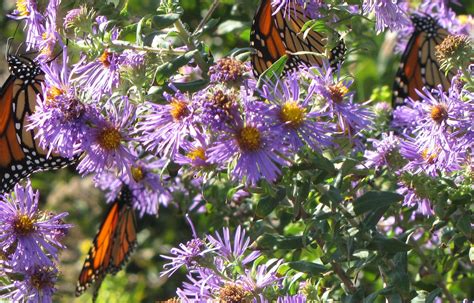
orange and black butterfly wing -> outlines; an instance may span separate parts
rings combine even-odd
[[[251,46],[257,51],[252,57],[252,63],[255,76],[258,76],[282,56],[286,54],[289,57],[285,67],[285,71],[295,70],[301,65],[312,66],[316,65],[321,66],[323,61],[322,58],[325,48],[326,42],[326,36],[313,30],[306,32],[301,32],[304,24],[310,20],[306,15],[302,7],[297,4],[292,4],[287,16],[282,9],[273,15],[271,0],[263,0],[253,20],[251,35]],[[333,67],[343,60],[346,48],[342,38],[330,53],[330,62]]]
[[[55,169],[63,167],[74,162],[75,159],[70,160],[65,158],[51,155],[47,158],[47,151],[40,147],[35,139],[35,130],[27,130],[28,118],[35,110],[37,94],[42,96],[41,83],[43,80],[43,73],[39,67],[33,62],[24,62],[17,57],[9,55],[8,60],[10,75],[0,91],[0,193],[7,192],[11,190],[15,184],[32,173],[38,171]]]
[[[134,211],[132,207],[126,204],[121,211],[119,218],[119,223],[114,239],[114,243],[112,251],[112,263],[110,264],[109,271],[110,273],[115,275],[119,271],[120,271],[127,261],[130,255],[133,251],[137,245],[136,228],[136,220]]]
[[[76,289],[76,296],[80,295],[93,283],[97,283],[99,287],[101,283],[108,271],[109,266],[111,262],[112,251],[115,232],[120,219],[119,216],[121,209],[120,203],[116,200],[111,206],[94,239],[93,244],[89,251],[78,279]]]
[[[413,34],[409,40],[406,48],[403,54],[398,71],[397,71],[393,88],[393,94],[392,105],[395,107],[404,104],[405,99],[409,97],[415,100],[419,100],[420,98],[416,91],[421,91],[422,87],[435,88],[440,83],[445,90],[449,89],[451,77],[454,75],[450,72],[447,77],[444,72],[440,70],[440,65],[435,56],[435,47],[441,43],[449,34],[447,31],[439,26],[436,20],[428,16],[423,16],[413,15],[412,19],[415,29]]]
[[[279,31],[273,19],[271,1],[269,0],[263,0],[260,5],[253,20],[250,39],[250,45],[254,48],[256,52],[252,54],[251,61],[254,73],[257,77],[267,69],[276,61],[281,57],[286,54],[286,49]]]
[[[131,194],[128,188],[124,186],[119,195],[110,208],[95,237],[91,248],[85,261],[78,280],[76,288],[76,296],[81,295],[93,282],[95,285],[95,289],[93,297],[95,299],[101,284],[107,273],[115,274],[123,267],[136,245],[136,221],[134,211],[131,205]]]

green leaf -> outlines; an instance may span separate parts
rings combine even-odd
[[[407,251],[411,249],[411,246],[395,238],[386,238],[379,235],[378,235],[374,237],[374,238],[369,244],[367,247],[368,249],[377,250],[382,252],[391,253],[395,253],[400,252]]]
[[[302,236],[290,236],[286,237],[278,235],[274,235],[266,233],[257,238],[256,242],[258,249],[273,249],[277,248],[282,249],[300,249],[304,247],[304,242]]]
[[[266,70],[260,75],[257,85],[259,88],[262,84],[263,79],[271,80],[277,78],[283,73],[288,57],[289,56],[285,55],[281,57],[276,61]]]
[[[293,269],[297,271],[302,272],[315,276],[319,275],[328,271],[328,270],[324,265],[305,261],[295,261],[289,263],[289,266]]]
[[[165,63],[159,66],[156,75],[156,80],[158,84],[164,84],[169,77],[175,73],[181,67],[185,65],[190,62],[194,55],[198,52],[197,50],[193,50],[183,55],[179,56],[170,62]]]
[[[337,172],[337,171],[335,168],[333,163],[322,155],[318,153],[315,153],[314,158],[315,156],[314,166],[319,169],[323,170],[329,173],[330,176],[335,176]]]
[[[381,207],[374,210],[370,211],[363,222],[363,226],[366,228],[370,229],[375,227],[375,226],[379,221],[384,214],[389,208],[388,204],[387,206]]]
[[[277,191],[276,196],[268,196],[261,199],[258,203],[256,209],[256,215],[261,218],[268,216],[278,205],[286,196],[286,190],[285,188],[281,188]]]
[[[153,28],[158,30],[169,27],[171,25],[175,22],[180,18],[180,14],[174,13],[168,13],[170,14],[154,15],[152,19],[152,26]]]
[[[373,191],[369,191],[357,199],[353,202],[354,206],[354,211],[358,216],[366,212],[391,205],[393,203],[398,202],[403,200],[403,196],[399,194],[391,192]]]
[[[471,218],[470,214],[463,214],[456,222],[456,226],[467,238],[471,238],[472,236]]]

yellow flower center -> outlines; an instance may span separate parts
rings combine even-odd
[[[282,107],[280,113],[280,119],[284,122],[291,127],[296,128],[302,124],[306,115],[306,111],[305,109],[300,107],[297,102],[293,101],[287,101]]]
[[[176,99],[177,98],[172,98],[171,103],[171,109],[170,111],[171,115],[175,121],[179,121],[183,118],[189,115],[189,111],[186,102]]]
[[[202,147],[198,147],[194,149],[193,149],[189,152],[188,152],[186,156],[190,159],[194,161],[195,160],[199,158],[200,159],[204,161],[206,160],[205,151],[206,150]]]
[[[242,128],[237,136],[237,139],[239,146],[242,150],[249,151],[254,151],[259,149],[261,145],[261,135],[258,129],[252,126],[247,126],[243,128]]]
[[[431,153],[430,152],[428,149],[424,149],[421,154],[421,155],[425,161],[429,164],[434,164],[436,161],[438,155],[435,152]]]
[[[105,50],[103,54],[99,57],[99,60],[105,67],[109,67],[110,65],[110,59],[109,61],[110,56],[110,52],[107,50]]]
[[[99,135],[99,136],[98,140],[101,147],[107,150],[116,150],[120,145],[120,143],[122,139],[120,132],[116,129],[112,127],[103,130]]]
[[[50,103],[54,102],[55,98],[63,94],[64,92],[63,90],[57,87],[53,86],[46,92],[46,100],[49,104]]]
[[[140,166],[134,166],[132,167],[131,168],[131,172],[133,179],[137,182],[139,182],[143,180],[145,176],[145,173],[142,167]]]
[[[431,118],[438,124],[447,119],[448,115],[448,112],[446,106],[441,104],[440,104],[433,106],[431,109]]]
[[[34,230],[34,220],[26,215],[25,214],[21,214],[15,219],[14,223],[14,227],[16,232],[21,235],[26,235],[30,233]]]
[[[339,84],[327,86],[330,93],[332,101],[338,103],[342,102],[343,98],[348,92],[349,91],[347,87],[341,82],[337,83]]]
[[[17,0],[16,6],[17,8],[18,13],[19,11],[20,16],[24,16],[23,17],[31,15],[30,14],[30,13],[27,6],[27,0]]]

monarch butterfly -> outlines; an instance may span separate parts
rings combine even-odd
[[[273,14],[271,0],[262,0],[254,18],[252,25],[250,41],[251,47],[255,48],[256,52],[252,55],[251,60],[255,76],[257,77],[261,74],[280,58],[284,55],[288,55],[289,58],[285,66],[285,71],[294,70],[300,65],[322,65],[322,59],[320,54],[324,52],[325,44],[323,41],[326,37],[322,34],[311,30],[305,37],[301,30],[306,22],[310,20],[305,14],[304,9],[297,4],[292,4],[289,15],[285,17],[285,10],[281,9]],[[331,49],[330,60],[332,67],[341,62],[346,50],[343,40],[341,39],[335,48]],[[298,52],[306,52],[306,53],[296,54]]]
[[[450,72],[446,78],[444,72],[440,71],[440,65],[435,56],[435,47],[441,43],[450,33],[440,26],[436,20],[429,16],[421,16],[416,14],[411,16],[411,20],[414,26],[414,31],[410,39],[402,56],[399,68],[396,74],[393,90],[393,96],[392,103],[393,107],[403,105],[405,98],[409,97],[416,101],[420,99],[415,90],[421,90],[425,86],[429,88],[433,88],[441,84],[445,90],[449,89],[451,77],[454,75]]]
[[[54,156],[47,156],[47,151],[40,147],[35,140],[35,131],[26,129],[28,117],[34,112],[36,104],[37,95],[42,96],[41,83],[44,78],[44,74],[35,62],[25,57],[21,57],[8,54],[7,59],[10,75],[0,90],[0,193],[7,192],[11,190],[15,184],[25,177],[37,171],[55,169],[63,167],[75,161],[65,158]]]
[[[93,297],[95,301],[98,291],[103,280],[108,273],[115,275],[124,265],[137,244],[136,233],[136,220],[133,208],[131,206],[132,194],[127,186],[123,186],[118,196],[110,207],[94,239],[93,244],[89,251],[78,279],[76,289],[76,296],[80,296],[92,283],[96,283],[96,286]]]

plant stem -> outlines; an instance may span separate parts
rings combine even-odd
[[[194,29],[193,35],[195,35],[198,31],[202,29],[208,21],[214,12],[217,8],[220,2],[220,0],[214,0],[213,4],[211,6],[205,16],[201,21],[195,30]]]
[[[174,24],[178,34],[183,41],[186,45],[188,49],[188,51],[196,50],[197,48],[191,35],[186,29],[184,25],[180,19],[178,19]],[[199,66],[203,73],[203,75],[207,75],[208,66],[207,65],[202,57],[200,52],[196,52],[194,56],[194,60],[195,60],[197,65]]]
[[[331,261],[330,263],[333,271],[339,278],[349,291],[352,294],[356,293],[357,289],[342,267],[337,263],[335,261]],[[322,250],[324,251],[324,247],[325,243],[323,239],[316,237],[316,241],[318,245],[321,249]]]

